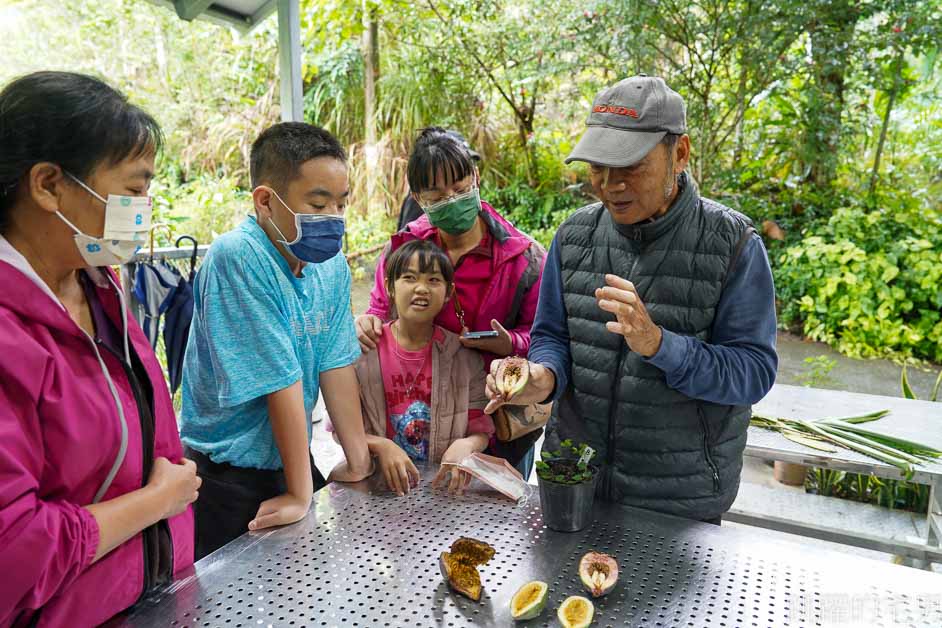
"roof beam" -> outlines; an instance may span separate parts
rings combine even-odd
[[[265,4],[260,7],[255,13],[248,18],[249,23],[253,26],[259,23],[273,13],[276,9],[279,0],[268,0]]]
[[[214,0],[173,0],[174,8],[178,16],[182,19],[188,21],[194,20],[210,7]]]
[[[246,15],[224,7],[211,0],[207,2],[202,2],[198,5],[208,4],[207,8],[187,21],[200,19],[228,27],[233,27],[243,34],[248,32],[275,11],[278,0],[263,0],[253,14]],[[196,13],[197,2],[193,0],[148,0],[153,4],[172,10],[180,17],[186,20],[186,15],[192,15]]]

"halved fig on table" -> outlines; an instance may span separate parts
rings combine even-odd
[[[618,580],[618,565],[613,557],[603,553],[589,552],[581,558],[579,565],[579,574],[582,582],[587,591],[597,598],[605,595],[613,589]]]

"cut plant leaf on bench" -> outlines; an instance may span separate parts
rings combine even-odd
[[[830,446],[837,445],[876,459],[899,468],[907,478],[912,476],[914,466],[934,461],[942,456],[942,452],[929,445],[900,438],[880,431],[877,427],[863,426],[883,418],[890,413],[887,409],[866,414],[844,417],[831,417],[819,419],[813,421],[754,415],[750,425],[779,432],[786,439],[817,450],[832,453],[838,451]]]

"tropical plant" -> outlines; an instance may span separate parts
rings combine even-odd
[[[918,399],[909,382],[907,371],[907,367],[904,365],[901,371],[901,379],[900,386],[903,397],[914,400]],[[940,387],[942,387],[942,371],[940,371],[931,390],[928,400],[934,402],[939,400]]]
[[[830,378],[830,374],[836,365],[836,360],[825,355],[806,357],[803,362],[807,367],[807,371],[803,376],[800,383],[804,386],[811,387],[815,387],[827,382]]]
[[[785,324],[800,320],[802,330],[809,338],[830,343],[846,354],[856,357],[913,357],[942,362],[942,211],[923,209],[917,199],[895,197],[893,211],[869,209],[861,203],[838,209],[825,225],[808,234],[799,242],[779,252],[775,272],[778,296],[782,304],[781,319]]]
[[[904,510],[924,514],[928,508],[930,492],[929,486],[902,480],[880,478],[874,475],[864,475],[829,469],[816,468],[809,470],[805,483],[805,489],[810,493],[868,503],[891,509]]]
[[[561,441],[559,450],[552,451],[542,450],[541,459],[535,463],[538,476],[543,480],[558,484],[571,485],[580,484],[592,480],[596,471],[590,462],[595,453],[589,446],[584,443],[575,447],[569,439]]]

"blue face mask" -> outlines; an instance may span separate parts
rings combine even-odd
[[[345,219],[341,216],[335,216],[316,214],[299,214],[290,209],[273,189],[271,192],[294,217],[297,237],[290,243],[272,219],[268,219],[281,237],[280,241],[299,260],[311,263],[320,263],[331,259],[341,251],[345,226]]]

